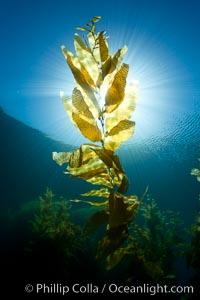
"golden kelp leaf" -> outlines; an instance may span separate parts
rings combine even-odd
[[[91,179],[92,178],[99,177],[104,176],[102,177],[106,176],[105,168],[104,167],[101,167],[91,170],[86,171],[87,169],[85,171],[84,173],[78,173],[80,172],[75,173],[74,169],[73,171],[73,175],[71,176],[72,178],[77,177],[81,178],[87,181]]]
[[[106,112],[109,113],[110,113],[116,109],[120,104],[123,101],[125,93],[126,79],[128,74],[129,66],[128,64],[123,64],[121,68],[115,75],[112,85],[109,89],[107,93],[105,98],[106,104]]]
[[[75,50],[77,50],[78,50],[78,52],[84,50],[88,53],[92,53],[91,52],[87,45],[86,44],[80,37],[77,33],[75,33],[74,38],[74,42]],[[80,60],[80,57],[82,56],[81,54],[79,58],[77,51],[76,51],[78,57]]]
[[[134,131],[135,124],[133,121],[127,120],[122,120],[116,126],[112,128],[108,134],[106,136],[104,141],[104,145],[105,149],[113,151],[113,152],[117,150],[121,143],[129,139],[133,133]]]
[[[73,124],[75,124],[74,120],[73,122],[72,114],[73,108],[72,103],[72,99],[70,97],[66,96],[62,96],[62,101],[65,109],[69,117]]]
[[[102,74],[103,82],[101,82],[101,84],[100,89],[103,91],[107,91],[111,86],[113,82],[115,76],[121,67],[122,62],[123,58],[124,55],[127,50],[127,48],[126,46],[121,49],[118,50],[112,58],[109,56],[102,66]]]
[[[99,114],[97,110],[85,93],[84,96],[80,90],[81,89],[75,88],[72,95],[72,99],[66,96],[62,96],[62,100],[67,113],[69,116],[72,122],[77,126],[76,122],[75,121],[72,117],[73,113],[80,114],[82,118],[83,119],[96,127],[96,123],[95,118],[98,118],[98,114]]]
[[[133,202],[131,205],[128,206],[127,211],[127,221],[129,224],[135,219],[138,212],[138,211],[140,204],[138,201]]]
[[[87,164],[82,164],[80,167],[76,168],[70,168],[70,166],[67,168],[72,175],[72,177],[78,177],[83,179],[94,184],[100,184],[105,185],[109,187],[112,187],[111,183],[111,179],[107,171],[107,169],[105,165],[101,160],[97,158],[92,158],[94,159],[90,159]]]
[[[99,77],[100,69],[99,71],[98,65],[94,58],[93,53],[92,55],[91,49],[88,48],[82,40],[79,35],[75,34],[74,43],[75,49],[79,60],[84,66],[94,82],[95,86]]]
[[[140,203],[138,202],[136,202],[134,203],[127,208],[128,215],[127,218],[128,223],[131,223],[135,218],[139,208]]]
[[[100,111],[100,107],[98,103],[98,107],[96,107],[94,102],[93,103],[93,99],[90,98],[80,86],[77,87],[80,91],[84,100],[92,114],[95,119],[99,119],[100,113],[101,115]],[[96,96],[95,99],[96,99],[95,101],[97,101]],[[75,112],[77,112],[76,110]]]
[[[128,49],[127,45],[126,47],[125,45],[124,47],[120,49],[112,56],[111,61],[111,67],[109,73],[111,73],[116,70],[117,72],[121,66],[121,64],[123,60],[124,56]]]
[[[123,174],[121,174],[121,173],[118,169],[112,168],[109,169],[110,168],[108,168],[111,179],[112,179],[112,182],[114,186],[120,186],[123,178]]]
[[[94,23],[98,22],[101,18],[101,16],[94,16],[91,20],[92,23]]]
[[[105,173],[103,174],[102,172],[101,177],[95,177],[88,180],[86,181],[88,182],[95,185],[99,185],[106,186],[110,188],[113,188],[113,184],[111,182],[111,178],[107,175],[109,174]]]
[[[97,36],[96,34],[92,34],[90,31],[87,36],[88,40],[88,42],[90,49],[93,54],[94,55],[95,46],[96,46]],[[96,60],[96,57],[94,56],[95,58],[96,62],[97,61],[99,60]],[[100,53],[99,54],[100,56]]]
[[[109,227],[110,229],[121,226],[121,225],[126,223],[127,219],[126,221],[127,213],[126,206],[123,201],[123,197],[120,196],[111,192],[109,198],[109,209],[110,213],[109,220]]]
[[[94,94],[94,93],[96,86],[93,80],[84,66],[71,52],[67,51],[65,47],[63,45],[62,49],[63,53],[72,72],[76,81],[91,100],[93,104],[96,108],[98,111],[100,116],[100,107]]]
[[[127,224],[133,221],[134,217],[135,218],[138,211],[138,209],[140,205],[141,201],[139,201],[137,196],[135,195],[133,195],[125,196],[117,192],[116,195],[117,196],[123,200],[123,202],[126,206],[126,220]]]
[[[121,184],[121,182],[124,176],[124,173],[120,164],[118,157],[115,155],[113,155],[113,152],[109,150],[104,149],[100,148],[102,149],[94,149],[95,152],[98,156],[105,164],[108,168],[109,175],[111,176],[112,180],[114,185],[120,186]]]
[[[70,177],[79,177],[93,184],[98,185],[102,185],[106,186],[110,188],[113,188],[111,181],[110,175],[108,173],[104,163],[101,161],[93,150],[91,150],[91,147],[95,148],[99,147],[99,146],[87,144],[83,144],[80,148],[80,153],[79,160],[77,156],[77,162],[79,162],[79,166],[78,164],[77,167],[72,167],[75,166],[70,164],[67,168],[68,172],[66,174],[70,173],[72,176]],[[74,157],[73,155],[70,157]],[[75,162],[73,163],[76,163],[76,159]]]
[[[90,234],[96,231],[99,227],[108,222],[108,212],[105,210],[100,210],[102,211],[98,211],[91,216],[88,220],[86,224],[85,229]]]
[[[111,168],[112,166],[113,168],[113,152],[109,150],[107,150],[103,148],[98,148],[100,149],[93,149],[93,150],[98,156],[105,164],[107,166]]]
[[[122,194],[127,192],[129,184],[128,177],[124,174],[121,184],[117,191],[117,192]]]
[[[90,140],[94,142],[96,142],[101,141],[102,137],[102,134],[100,130],[97,126],[92,124],[88,122],[82,118],[78,114],[74,113],[72,113],[72,117],[77,126],[83,135]]]
[[[76,150],[71,153],[71,156],[69,162],[69,167],[71,168],[75,167],[76,164],[77,166],[77,163],[74,161],[78,161],[78,166],[79,167],[82,165],[87,164],[91,159],[98,158],[98,156],[94,151],[94,149],[98,149],[101,148],[100,146],[91,144],[82,144],[79,149]],[[98,164],[102,164],[101,160],[100,162],[99,160]],[[93,160],[92,163],[92,165],[94,161],[96,162],[97,160]]]
[[[84,99],[81,92],[78,88],[74,88],[72,96],[72,104],[76,109],[77,113],[82,115],[89,119],[91,119],[94,123],[95,125],[95,120],[94,117],[89,109],[89,108]]]
[[[106,75],[108,75],[111,68],[111,58],[109,55],[107,59],[102,65],[102,78],[104,79]]]
[[[96,153],[92,150],[95,149],[97,149],[102,148],[100,146],[92,144],[82,144],[80,148],[82,160],[82,164],[87,164],[91,159],[96,158],[98,157]]]
[[[100,53],[98,42],[98,36],[96,34],[89,32],[87,36],[89,45],[93,55],[97,63],[100,63],[101,62]]]
[[[88,29],[83,27],[76,27],[77,30],[84,31],[88,31]]]
[[[124,174],[124,171],[122,167],[118,156],[117,155],[113,155],[113,161],[115,162],[115,166],[117,167],[114,167],[120,171],[120,173]]]
[[[98,36],[99,42],[100,55],[101,61],[102,63],[106,61],[110,55],[109,52],[108,43],[107,45],[106,37],[104,35],[104,31],[103,31],[101,32],[100,32]]]
[[[97,156],[95,152],[91,150],[91,147],[100,147],[95,145],[89,144],[82,144],[80,148],[77,149],[72,152],[69,160],[69,167],[70,169],[74,168],[78,168],[84,164],[87,164],[89,161],[90,160],[94,158],[97,158]]]
[[[95,87],[94,81],[93,80],[85,68],[83,64],[79,61],[77,57],[76,57],[69,51],[63,46],[62,47],[62,51],[72,72],[77,83],[84,89],[89,93],[93,92],[93,87]]]
[[[107,198],[108,197],[110,193],[108,189],[106,188],[102,188],[98,190],[92,190],[86,193],[80,195],[85,196],[90,196],[103,197]]]
[[[57,164],[61,166],[62,165],[65,163],[68,163],[72,153],[70,152],[53,152],[52,155],[53,160],[56,161]]]
[[[90,144],[82,144],[81,147],[71,152],[58,152],[60,153],[54,152],[52,154],[53,160],[55,161],[60,165],[64,164],[65,163],[69,163],[68,170],[69,170],[71,174],[76,174],[77,170],[77,168],[82,172],[88,171],[88,167],[90,169],[94,168],[94,169],[99,166],[103,166],[104,165],[101,160],[99,160],[98,156],[94,151],[94,149],[98,149],[102,147],[96,145]],[[80,169],[80,167],[85,164],[87,166],[83,166],[83,169]],[[76,171],[71,171],[74,169]],[[90,165],[89,167],[89,163],[90,161]]]
[[[125,196],[121,194],[119,192],[115,193],[121,197],[123,197],[124,204],[125,203],[129,205],[130,204],[132,205],[134,203],[140,203],[139,199],[138,201],[138,196],[134,195]]]
[[[138,82],[135,81],[130,84],[127,85],[125,91],[125,95],[124,99],[117,108],[113,112],[106,115],[105,127],[107,132],[108,132],[122,120],[126,119],[130,119],[132,116],[136,106],[136,103],[138,95]]]
[[[134,123],[135,124],[133,121],[127,120],[123,120],[119,122],[117,126],[113,127],[108,134],[110,136],[112,136],[117,135],[123,131],[123,134],[125,134],[125,131],[129,130],[130,128],[134,127]]]
[[[72,168],[77,168],[81,166],[82,164],[82,154],[80,150],[80,148],[72,152],[69,160],[69,167]]]
[[[77,202],[81,203],[80,202],[88,204],[92,206],[98,207],[107,205],[108,204],[108,200],[103,201],[99,202],[86,201],[82,200],[74,199],[76,200],[70,200],[71,202],[75,202],[79,203]]]

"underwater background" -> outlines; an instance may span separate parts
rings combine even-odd
[[[1,6],[1,32],[3,37],[10,32],[12,38],[2,46],[2,62],[0,116],[1,197],[0,202],[0,242],[1,260],[0,265],[2,277],[1,290],[6,296],[33,297],[62,297],[61,293],[43,294],[30,293],[25,290],[27,283],[34,286],[38,283],[72,285],[76,283],[85,286],[89,284],[100,286],[113,283],[119,286],[135,286],[143,284],[177,286],[190,285],[194,287],[194,293],[177,293],[165,296],[177,299],[193,299],[200,294],[200,208],[199,204],[200,184],[199,179],[200,159],[200,103],[199,99],[200,43],[198,31],[200,6],[198,1],[193,0],[188,2],[175,1],[124,1],[122,14],[121,1],[103,1],[98,9],[95,1],[89,1],[87,5],[78,0],[79,12],[73,11],[73,18],[69,17],[74,6],[64,1],[44,1],[40,4],[33,1],[9,1]],[[139,96],[135,114],[136,128],[134,135],[116,151],[129,181],[129,193],[138,196],[142,203],[135,219],[129,226],[130,241],[123,244],[125,250],[117,253],[110,263],[105,262],[103,255],[98,255],[98,242],[105,236],[106,226],[101,226],[95,230],[85,230],[88,221],[98,209],[85,203],[77,203],[69,200],[80,199],[80,194],[86,193],[91,189],[91,185],[78,178],[71,178],[65,174],[66,166],[58,166],[52,158],[52,152],[73,151],[85,141],[68,120],[59,97],[60,90],[71,93],[73,81],[60,51],[60,45],[65,42],[72,48],[73,35],[76,26],[83,24],[93,16],[98,14],[102,16],[102,28],[106,30],[114,42],[110,48],[117,48],[127,44],[129,49],[127,59],[135,78],[139,79]],[[69,296],[98,296],[91,291],[85,293],[71,294]],[[109,296],[117,295],[138,297],[141,295],[131,294],[111,293],[107,291]],[[12,22],[6,20],[3,14],[12,16]],[[15,47],[15,56],[11,46],[11,40]]]
[[[1,269],[4,275],[5,283],[12,283],[15,293],[24,294],[23,287],[27,282],[47,282],[71,283],[75,282],[96,284],[104,282],[127,283],[131,276],[134,278],[133,282],[151,282],[163,282],[163,275],[154,278],[154,271],[158,259],[172,260],[173,269],[164,269],[166,277],[171,275],[176,284],[185,284],[194,278],[195,268],[188,266],[187,253],[181,254],[174,257],[158,244],[146,244],[150,252],[150,256],[158,250],[156,261],[150,275],[134,269],[134,263],[125,259],[117,266],[111,270],[107,271],[102,268],[102,263],[95,260],[95,251],[98,240],[103,234],[102,228],[97,234],[93,234],[87,239],[81,231],[85,224],[94,211],[88,204],[69,203],[69,199],[80,199],[80,194],[88,191],[90,185],[80,179],[71,179],[61,171],[60,167],[52,159],[52,150],[70,151],[73,147],[52,140],[40,132],[25,125],[1,111],[1,136],[2,145],[1,150],[1,169],[2,175],[1,192]],[[142,203],[149,205],[153,201],[157,206],[157,211],[152,211],[151,220],[156,224],[155,228],[165,241],[166,230],[170,231],[167,249],[175,248],[180,243],[187,243],[181,246],[182,251],[189,251],[191,240],[191,225],[195,223],[199,208],[198,198],[199,192],[199,182],[190,174],[192,168],[198,166],[198,144],[196,140],[192,143],[174,141],[172,136],[170,143],[146,141],[145,145],[134,144],[119,151],[123,166],[130,180],[130,190],[141,197],[148,185],[149,189]],[[52,205],[49,210],[47,204],[47,218],[41,215],[41,197],[51,198],[51,191],[54,195],[53,202],[66,200],[63,211],[58,212],[59,216],[55,219],[56,206]],[[60,234],[67,231],[70,222],[69,235],[60,240]],[[38,228],[34,228],[32,221],[37,223],[36,216],[40,217]],[[142,219],[137,221],[139,225],[149,227]],[[168,209],[175,212],[174,219],[167,213]],[[156,233],[151,237],[152,241],[156,238]],[[45,222],[49,223],[45,230]],[[176,226],[176,215],[178,211],[177,223]],[[195,123],[196,118],[190,120]],[[198,129],[194,129],[195,135]],[[146,214],[148,210],[146,206]]]

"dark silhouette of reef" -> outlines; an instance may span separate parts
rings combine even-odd
[[[0,134],[1,148],[0,146],[1,164],[1,208],[16,208],[21,203],[33,199],[42,193],[43,193],[46,186],[52,186],[55,191],[66,192],[66,178],[52,159],[52,151],[58,149],[63,151],[71,147],[55,141],[39,131],[28,126],[4,113],[2,109],[0,111],[0,123],[1,129]]]

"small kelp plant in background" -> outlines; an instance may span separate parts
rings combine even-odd
[[[200,278],[200,209],[198,209],[197,213],[191,226],[189,230],[188,230],[190,234],[190,243],[189,243],[186,251],[185,254],[186,263],[187,267],[193,271],[190,278],[189,284],[193,286],[195,293],[190,295],[187,299],[196,299],[200,292],[200,284],[199,286]],[[197,181],[200,182],[200,168],[193,168],[192,167],[190,175],[196,176]],[[199,202],[200,200],[200,193],[199,195]],[[200,161],[200,157],[198,160]]]
[[[196,168],[193,168],[191,171],[191,175],[192,175],[196,176],[198,181],[200,182],[200,169]],[[200,158],[198,159],[199,161],[200,163]]]
[[[177,259],[183,258],[186,245],[185,237],[186,235],[186,229],[179,213],[169,210],[165,211],[160,209],[156,201],[148,194],[146,201],[141,204],[140,207],[137,218],[134,223],[130,227],[130,242],[124,250],[122,254],[125,255],[131,259],[134,266],[131,271],[136,273],[136,266],[138,266],[148,278],[157,282],[164,282],[168,280],[176,280],[176,270],[175,263]]]
[[[39,197],[39,207],[38,211],[31,222],[33,235],[33,240],[35,244],[41,244],[41,240],[42,241],[51,246],[55,244],[57,248],[59,253],[63,253],[65,258],[71,258],[75,250],[79,249],[83,249],[84,242],[83,231],[81,227],[71,222],[69,212],[70,209],[69,202],[61,197],[56,197],[50,188],[47,188],[45,193]]]
[[[98,250],[98,255],[108,256],[119,247],[128,235],[128,227],[135,217],[140,203],[136,195],[125,196],[129,185],[128,179],[121,165],[119,157],[115,153],[122,143],[130,138],[134,132],[135,123],[131,119],[133,113],[135,109],[137,94],[137,83],[127,84],[127,77],[129,69],[129,65],[122,62],[127,49],[126,45],[111,56],[108,44],[108,39],[105,35],[105,31],[96,32],[96,28],[95,24],[101,19],[95,16],[85,28],[76,28],[81,31],[86,35],[83,40],[77,33],[74,37],[74,43],[76,56],[62,46],[62,51],[74,77],[76,84],[71,97],[63,96],[62,99],[66,110],[71,120],[84,136],[92,142],[83,144],[73,152],[53,152],[53,159],[60,165],[67,163],[67,174],[71,174],[72,178],[78,177],[94,185],[99,185],[100,189],[93,189],[81,196],[87,197],[96,197],[103,198],[103,201],[96,201],[72,200],[76,202],[84,202],[97,207],[102,207],[102,209],[97,211],[88,221],[88,228],[96,229],[103,224],[107,224],[105,237],[99,241]]]

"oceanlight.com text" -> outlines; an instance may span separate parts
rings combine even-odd
[[[105,283],[101,285],[97,285],[90,283],[84,285],[77,283],[70,285],[58,283],[44,284],[46,283],[38,283],[34,285],[30,284],[25,285],[25,290],[28,294],[33,292],[37,294],[56,294],[67,295],[68,293],[79,294],[96,294],[101,293],[101,294],[105,293],[110,294],[147,294],[151,295],[162,294],[191,294],[195,292],[193,286],[172,286],[156,284],[157,285],[151,285],[147,283],[140,285],[118,285],[114,283],[108,284]]]

